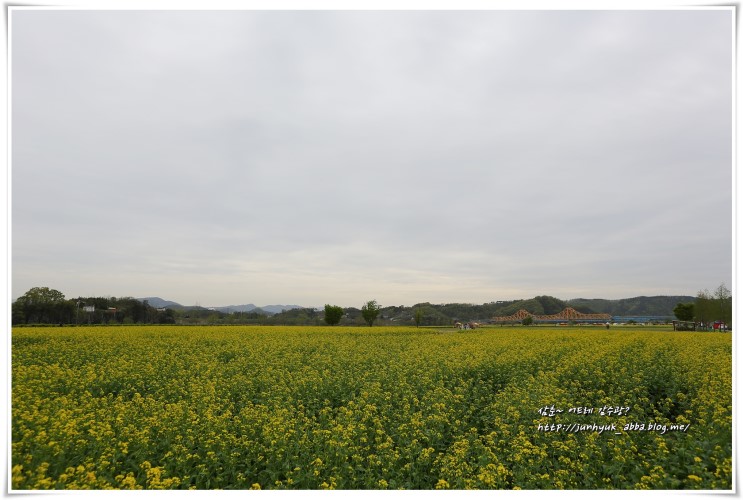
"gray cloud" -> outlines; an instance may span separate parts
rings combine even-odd
[[[640,11],[331,12],[323,11],[59,11],[51,9],[12,12],[12,254],[14,298],[32,286],[54,286],[67,294],[158,295],[185,303],[337,303],[350,306],[373,297],[383,303],[412,303],[423,300],[476,302],[546,293],[569,299],[577,295],[612,298],[653,293],[691,293],[732,280],[732,115],[730,10]]]

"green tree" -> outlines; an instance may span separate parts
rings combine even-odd
[[[340,321],[344,313],[342,307],[333,305],[326,304],[324,310],[325,314],[324,318],[325,322],[329,325],[337,325]]]
[[[693,321],[694,317],[694,303],[689,303],[685,304],[679,302],[673,310],[674,313],[677,318],[682,321]]]
[[[702,291],[699,291],[695,299],[694,305],[695,321],[703,323],[707,325],[715,320],[715,309],[714,298],[710,292],[706,289]]]
[[[371,327],[379,314],[381,307],[377,304],[376,300],[371,300],[362,306],[361,311],[362,316],[366,323]]]
[[[721,283],[719,287],[715,290],[714,297],[716,302],[717,318],[721,320],[730,326],[732,322],[732,299],[730,290],[726,287],[725,283]]]
[[[19,319],[23,317],[23,322],[27,323],[31,322],[38,323],[54,323],[70,321],[69,317],[74,306],[65,301],[65,297],[63,293],[57,290],[46,287],[34,287],[18,298],[14,305],[14,316]]]
[[[533,324],[533,317],[531,316],[526,316],[522,321],[522,325],[524,326],[528,326]]]
[[[418,327],[419,327],[422,321],[424,313],[422,308],[417,308],[415,311],[414,316],[414,320],[417,328]]]

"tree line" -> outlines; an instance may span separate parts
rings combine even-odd
[[[288,310],[276,315],[271,315],[261,312],[238,312],[230,314],[199,307],[178,310],[169,308],[156,308],[147,303],[147,299],[142,301],[131,297],[79,297],[67,300],[62,292],[48,287],[34,287],[11,304],[12,325],[47,324],[61,325],[140,324],[294,324],[300,325],[325,323],[329,325],[346,324],[359,324],[359,316],[366,325],[372,326],[380,314],[381,308],[375,300],[368,301],[359,309],[326,305],[323,317],[317,310],[306,308]]]
[[[712,292],[706,289],[698,292],[694,302],[678,303],[674,309],[674,314],[679,320],[684,321],[694,322],[705,327],[711,327],[714,322],[719,321],[725,324],[728,328],[732,328],[732,321],[733,305],[731,292],[723,282]]]
[[[141,301],[131,297],[80,297],[67,299],[62,292],[46,287],[34,287],[11,304],[12,324],[115,324],[173,324],[177,321],[175,311],[168,309],[159,309],[151,306],[145,301]]]
[[[325,309],[303,308],[289,309],[275,315],[259,309],[245,312],[225,312],[197,306],[192,307],[156,308],[144,301],[130,297],[79,297],[68,299],[60,291],[44,287],[33,288],[12,303],[12,321],[13,325],[32,324],[174,324],[195,325],[203,324],[224,325],[327,325],[355,326],[380,324],[387,325],[431,326],[451,325],[455,322],[486,322],[494,316],[506,316],[524,308],[534,314],[556,314],[569,305],[584,313],[607,312],[604,308],[610,308],[613,315],[627,314],[626,305],[634,313],[651,311],[656,314],[680,315],[702,322],[721,320],[730,326],[732,322],[732,301],[729,290],[723,285],[713,292],[703,290],[696,296],[674,297],[685,307],[690,303],[693,311],[690,316],[672,305],[659,308],[660,304],[667,303],[671,297],[639,297],[614,301],[590,300],[595,307],[588,307],[589,299],[575,299],[567,302],[550,296],[539,296],[529,299],[491,302],[479,305],[458,303],[439,304],[421,303],[411,306],[382,306],[374,299],[358,307],[344,307],[326,304]]]
[[[323,312],[308,308],[293,309],[273,315],[260,311],[225,313],[211,309],[198,307],[178,309],[152,307],[146,300],[140,300],[130,297],[80,297],[67,299],[62,292],[48,287],[34,287],[12,303],[12,325],[99,325],[132,324],[205,324],[320,325],[373,325],[381,315],[382,307],[374,300],[367,301],[360,309],[326,305]],[[423,318],[423,310],[419,308],[412,319],[419,326]]]

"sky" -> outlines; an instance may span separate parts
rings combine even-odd
[[[457,302],[476,303],[550,295],[560,298],[621,298],[645,295],[692,295],[733,281],[733,221],[732,114],[733,12],[729,9],[550,11],[337,11],[191,11],[35,9],[13,9],[10,16],[11,150],[11,299],[38,285],[58,289],[67,296],[157,296],[186,305],[276,304],[360,306],[372,298],[383,306]]]

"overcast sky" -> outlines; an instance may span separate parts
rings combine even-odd
[[[732,284],[732,10],[635,11],[102,11],[30,9],[11,11],[12,154],[12,299],[37,285],[58,289],[68,296],[158,296],[187,305],[276,304],[359,306],[373,298],[383,305],[506,300],[545,294],[563,298],[619,298],[643,295],[694,295],[702,289]]]

